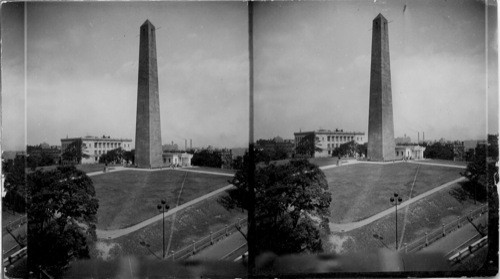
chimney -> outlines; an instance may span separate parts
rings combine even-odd
[[[423,142],[425,142],[425,132],[423,132]]]
[[[190,149],[192,149],[192,139],[190,139]]]
[[[185,139],[185,149],[184,149],[186,152],[187,148],[187,139]]]
[[[420,141],[419,138],[420,139],[419,135],[419,131],[418,134],[418,138],[417,145]]]

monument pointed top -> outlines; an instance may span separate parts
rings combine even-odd
[[[387,20],[380,12],[375,18],[374,20],[380,19],[384,21],[388,21]]]
[[[148,18],[141,26],[141,27],[144,26],[152,26],[154,29],[154,26],[149,20]]]

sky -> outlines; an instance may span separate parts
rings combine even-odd
[[[156,27],[162,138],[163,144],[173,142],[183,147],[185,139],[193,139],[193,146],[242,147],[248,145],[249,111],[247,5],[243,2],[69,2],[49,2],[21,4],[13,3],[3,4],[1,12],[2,61],[2,150],[21,150],[27,144],[47,143],[60,146],[60,138],[93,135],[135,139],[135,122],[140,25],[148,18]],[[259,2],[255,4],[254,16],[255,126],[255,139],[276,137],[293,138],[293,132],[335,128],[368,133],[368,115],[372,20],[381,12],[388,20],[395,137],[406,135],[416,139],[418,132],[425,132],[426,139],[472,139],[485,138],[486,133],[498,133],[498,48],[496,6],[486,6],[480,1],[431,1],[364,1]]]
[[[498,133],[498,68],[496,7],[490,6],[488,12],[488,41],[485,46],[485,5],[477,1],[396,1],[267,2],[256,4],[254,21],[255,93],[255,138],[272,138],[279,135],[284,138],[293,138],[294,132],[322,129],[338,129],[368,133],[368,122],[372,21],[380,12],[389,22],[389,41],[395,137],[409,136],[415,141],[425,133],[425,140],[439,139],[458,140],[485,138],[487,133]],[[486,83],[486,70],[490,77]]]
[[[27,76],[27,90],[24,94],[24,44],[23,6],[14,4],[2,5],[2,15],[9,15],[2,22],[2,41],[8,42],[2,54],[3,105],[6,109],[3,114],[3,150],[22,150],[24,145],[46,142],[52,145],[60,145],[60,138],[105,135],[114,138],[127,138],[135,140],[139,43],[139,28],[147,18],[155,25],[157,54],[162,140],[164,144],[173,142],[184,148],[185,139],[193,141],[193,146],[235,147],[248,146],[249,101],[248,86],[248,37],[247,4],[240,2],[190,2],[118,2],[54,3],[29,3],[26,8],[27,46],[26,56]],[[22,17],[20,21],[13,15],[12,10]]]

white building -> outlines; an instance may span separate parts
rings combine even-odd
[[[167,153],[163,153],[163,165],[166,166],[172,166],[179,167],[177,166],[184,167],[190,167],[191,165],[191,160],[193,156],[192,154],[186,153],[175,153],[165,152]]]
[[[64,153],[67,147],[72,143],[76,141],[82,141],[82,152],[90,157],[86,158],[82,158],[82,164],[98,163],[101,155],[105,154],[109,151],[114,149],[121,148],[126,151],[130,151],[132,148],[132,139],[120,139],[107,137],[103,136],[103,137],[86,136],[86,137],[73,138],[69,138],[61,139],[61,152]]]
[[[341,129],[335,129],[334,131],[321,129],[316,131],[302,132],[294,133],[295,139],[295,149],[299,145],[301,141],[307,136],[314,135],[316,147],[320,148],[322,151],[315,151],[314,157],[331,157],[334,149],[347,142],[354,141],[359,144],[362,144],[366,142],[366,138],[365,133],[361,132],[345,132]]]
[[[424,159],[424,155],[423,154],[426,148],[422,146],[416,145],[399,145],[395,147],[396,155],[396,159],[417,160]]]

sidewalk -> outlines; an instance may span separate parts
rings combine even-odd
[[[449,257],[455,252],[465,247],[469,244],[472,243],[475,236],[478,235],[478,232],[468,221],[464,226],[457,230],[452,232],[444,237],[431,244],[427,247],[425,247],[416,253],[424,252],[430,253],[442,253]],[[479,224],[488,225],[488,216],[489,215],[485,214],[473,220],[473,222],[477,227]]]
[[[239,231],[236,231],[226,238],[225,238],[211,246],[208,247],[196,254],[189,258],[191,259],[196,260],[219,260],[233,251],[238,248],[247,243],[247,241]],[[243,230],[244,233],[246,233],[246,226]]]

